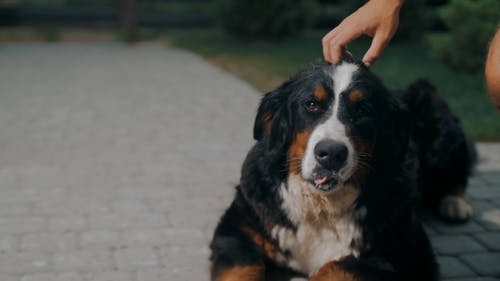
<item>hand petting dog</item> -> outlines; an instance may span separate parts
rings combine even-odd
[[[373,65],[393,36],[397,29],[399,21],[399,11],[404,0],[371,0],[345,19],[336,27],[324,36],[322,40],[324,59],[328,62],[335,64],[339,62],[343,54],[347,49],[347,44],[362,35],[367,35],[373,38],[371,45],[363,57],[362,62],[368,67]]]

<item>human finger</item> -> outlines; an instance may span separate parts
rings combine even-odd
[[[389,41],[390,37],[391,36],[384,35],[380,32],[379,32],[374,35],[373,39],[369,48],[365,54],[362,59],[362,62],[368,67],[369,67],[375,63],[378,58]]]

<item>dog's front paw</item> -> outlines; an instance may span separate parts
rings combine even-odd
[[[442,218],[449,221],[458,222],[466,221],[472,216],[473,212],[472,206],[467,201],[463,196],[450,195],[443,197],[439,205],[439,213]]]
[[[338,266],[336,262],[329,262],[321,267],[318,272],[308,279],[311,281],[329,281],[333,280],[338,281],[348,281],[359,280],[356,275],[351,272],[345,270]]]

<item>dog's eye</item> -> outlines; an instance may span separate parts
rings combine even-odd
[[[319,107],[319,105],[317,101],[313,100],[308,100],[305,104],[306,109],[312,112],[314,112],[318,111]]]

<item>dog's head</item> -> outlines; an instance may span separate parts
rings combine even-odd
[[[265,143],[271,155],[281,156],[287,171],[287,176],[296,175],[308,182],[316,191],[326,193],[348,183],[361,184],[368,174],[400,164],[408,141],[404,111],[398,102],[374,75],[359,63],[344,61],[336,65],[324,64],[316,64],[292,78],[276,89],[265,95],[261,102],[255,122],[254,131],[254,138],[259,141]]]

